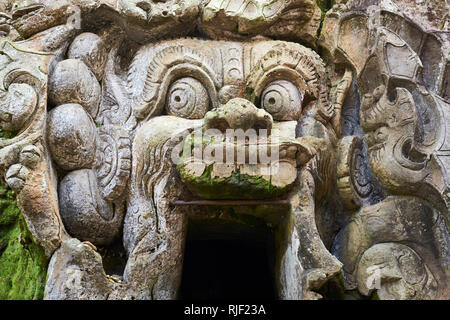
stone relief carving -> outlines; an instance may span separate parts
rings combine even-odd
[[[326,289],[333,285],[362,299],[450,299],[450,238],[449,233],[450,175],[449,7],[443,0],[420,5],[411,0],[366,1],[360,0],[339,1],[326,10],[313,0],[271,1],[64,1],[31,0],[27,1],[0,1],[0,132],[0,181],[17,194],[17,204],[36,243],[42,247],[49,262],[45,290],[45,299],[179,299],[189,222],[194,221],[246,223],[242,216],[260,221],[275,234],[273,273],[278,299],[327,299]],[[120,244],[126,257],[122,272],[110,273],[105,263],[104,249]],[[433,15],[422,16],[417,12],[433,9]],[[244,133],[242,139],[228,134]],[[419,10],[411,12],[411,2]]]

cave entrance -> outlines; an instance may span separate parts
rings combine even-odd
[[[203,300],[247,299],[270,300],[277,299],[274,273],[275,257],[274,232],[264,225],[255,227],[234,223],[212,220],[200,221],[190,220],[188,228],[180,294],[180,299]]]

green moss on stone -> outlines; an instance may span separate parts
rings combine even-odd
[[[0,139],[4,140],[9,139],[10,139],[16,136],[16,133],[7,131],[5,131],[0,128]]]
[[[0,213],[1,211],[0,220],[0,226],[6,226],[10,225],[15,222],[19,215],[19,210],[15,204],[15,192],[10,189],[5,188],[4,186],[0,185]]]
[[[318,7],[321,9],[321,20],[319,28],[317,33],[316,40],[318,40],[321,34],[322,29],[326,14],[335,4],[335,1],[333,0],[317,0]]]
[[[35,243],[17,206],[14,192],[0,185],[0,293],[0,300],[34,300],[43,298],[48,260],[45,256],[44,251],[40,246]]]
[[[235,170],[230,177],[222,178],[211,178],[211,174],[213,169],[213,165],[207,166],[204,172],[201,176],[197,176],[187,173],[183,165],[179,165],[178,168],[181,178],[192,192],[206,199],[269,199],[278,198],[289,190],[289,186],[282,188],[272,185],[271,181],[259,176],[252,176],[245,174],[240,174],[239,169]]]
[[[256,96],[253,88],[249,87],[247,87],[245,91],[245,99],[252,102],[255,102]]]

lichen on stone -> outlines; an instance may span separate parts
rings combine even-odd
[[[16,203],[15,194],[12,190],[0,185],[0,300],[37,300],[43,298],[46,275],[46,271],[48,262],[43,249],[35,243],[31,234],[27,228],[25,221]]]
[[[316,42],[319,38],[321,34],[325,17],[328,11],[329,11],[332,9],[336,2],[335,0],[317,0],[318,7],[320,8],[321,12],[321,16],[320,25],[317,31],[316,40]]]
[[[13,138],[15,135],[15,133],[7,131],[5,131],[0,128],[0,140],[4,140]]]
[[[229,177],[223,178],[212,178],[213,165],[207,166],[204,172],[201,176],[197,176],[187,173],[183,164],[177,166],[182,179],[193,193],[197,194],[206,199],[233,199],[237,198],[246,199],[270,199],[277,198],[288,191],[290,186],[284,187],[278,187],[272,184],[270,180],[266,180],[263,176],[252,176],[245,174],[241,174],[239,168],[235,169]]]

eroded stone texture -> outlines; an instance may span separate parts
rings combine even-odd
[[[47,125],[47,134],[50,151],[54,160],[62,169],[69,170],[79,169],[92,167],[95,161],[96,141],[98,138],[96,132],[95,125],[88,114],[84,110],[81,105],[75,104],[66,104],[53,109],[49,114]]]
[[[88,169],[79,170],[73,171],[64,177],[59,186],[59,195],[60,207],[62,219],[69,233],[83,241],[88,241],[96,245],[101,245],[110,243],[119,233],[123,217],[123,209],[119,206],[115,208],[113,205],[105,201],[99,194],[95,172]]]
[[[2,98],[3,104],[1,108],[2,130],[14,132],[21,129],[29,119],[35,108],[37,103],[37,97],[36,93],[32,87],[26,84],[12,84],[8,89],[6,96]]]
[[[279,299],[342,298],[346,295],[330,296],[330,292],[356,292],[361,297],[387,299],[450,299],[450,254],[449,217],[450,195],[449,7],[445,1],[381,0],[339,0],[329,9],[326,1],[300,0],[283,1],[247,0],[216,1],[34,0],[0,2],[0,177],[16,192],[18,205],[33,239],[51,261],[45,291],[46,299],[178,299],[189,220],[198,222],[234,221],[252,228],[257,220],[274,233],[274,280]],[[100,253],[123,247],[126,263],[123,269],[108,267]],[[245,134],[239,137],[226,135],[231,131]]]
[[[335,243],[335,252],[337,256],[344,264],[346,286],[350,288],[357,286],[362,293],[368,295],[376,288],[380,299],[448,299],[448,267],[449,263],[448,246],[448,233],[445,221],[439,213],[425,202],[416,198],[406,197],[390,197],[376,205],[365,207],[352,217],[349,223],[339,234]]]
[[[313,44],[320,25],[321,12],[315,0],[274,1],[256,1],[238,0],[218,1],[214,0],[208,2],[202,9],[200,26],[208,35],[214,38],[247,38],[252,36],[259,35],[301,39]]]
[[[113,286],[106,276],[102,264],[101,256],[88,245],[80,242],[79,240],[73,238],[63,242],[61,246],[54,254],[49,264],[48,271],[48,278],[45,293],[45,300],[65,299],[70,300],[104,300],[108,298]]]
[[[60,105],[66,103],[76,103],[82,105],[89,114],[94,118],[97,114],[100,101],[101,88],[93,73],[81,60],[73,59],[67,59],[57,64],[49,80],[49,101],[55,105]]]
[[[106,47],[102,39],[98,35],[91,33],[83,33],[78,36],[74,40],[68,50],[67,55],[69,59],[78,59],[84,62],[90,69],[95,75],[98,80],[102,80],[103,73],[105,66],[107,55]]]

